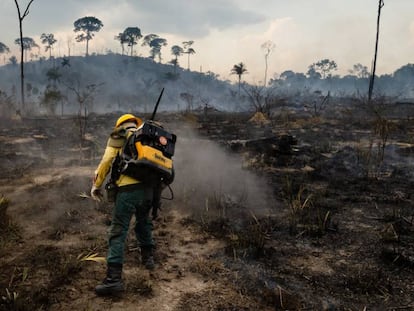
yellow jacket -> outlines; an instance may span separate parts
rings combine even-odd
[[[110,137],[107,144],[104,154],[96,170],[95,171],[95,175],[94,184],[98,189],[102,186],[106,178],[110,171],[113,162],[117,154],[121,152],[122,146],[125,139],[124,137],[119,137],[115,139]],[[131,177],[121,174],[119,178],[115,183],[119,186],[124,186],[132,184],[140,183],[140,181]]]

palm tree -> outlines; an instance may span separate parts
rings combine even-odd
[[[240,64],[235,64],[231,70],[231,74],[236,74],[238,77],[238,91],[240,97],[240,95],[241,78],[243,74],[248,73],[247,69],[244,63],[242,62],[238,63]]]

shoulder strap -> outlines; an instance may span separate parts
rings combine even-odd
[[[123,157],[128,158],[128,160],[137,158],[138,156],[137,151],[135,145],[135,137],[136,139],[135,131],[133,130],[128,130],[126,134],[126,137],[125,142],[122,149],[122,156],[125,156]]]
[[[124,144],[126,140],[127,135],[127,131],[123,128],[121,127],[117,127],[119,128],[115,128],[113,132],[111,133],[107,143],[109,147],[110,146],[116,148],[121,148]]]

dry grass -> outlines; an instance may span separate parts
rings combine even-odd
[[[313,235],[323,235],[328,229],[331,218],[331,214],[330,210],[324,210],[318,207],[317,200],[318,195],[312,193],[303,185],[295,185],[291,179],[286,178],[285,186],[283,191],[284,193],[284,199],[289,210],[289,224],[290,232],[299,236],[306,234]]]
[[[139,269],[135,269],[131,277],[128,277],[127,287],[127,291],[132,293],[141,295],[146,296],[151,296],[153,293],[153,283],[150,276],[147,271],[143,271]]]
[[[227,272],[222,261],[213,259],[206,259],[202,257],[198,257],[200,258],[195,259],[190,267],[191,272],[200,274],[205,277],[214,278],[220,278],[224,276]]]

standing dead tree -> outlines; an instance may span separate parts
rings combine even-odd
[[[242,84],[242,88],[247,95],[249,101],[252,107],[254,108],[255,112],[259,112],[265,115],[270,116],[270,111],[272,107],[277,102],[277,98],[274,94],[274,89],[258,85],[254,85]]]
[[[264,86],[266,86],[267,82],[267,77],[268,63],[268,59],[271,53],[272,53],[276,46],[272,41],[267,41],[261,45],[262,50],[264,51],[265,59],[265,67],[264,82]]]
[[[25,108],[24,84],[24,50],[23,33],[22,24],[24,19],[29,13],[29,8],[32,3],[35,0],[30,0],[26,7],[22,15],[19,4],[17,0],[15,0],[15,2],[17,9],[19,22],[20,40],[21,55],[20,64],[20,69],[21,91],[21,106],[23,111]]]
[[[309,109],[312,116],[313,117],[319,117],[323,111],[327,106],[329,104],[330,98],[330,91],[328,91],[327,95],[323,96],[321,91],[316,91],[312,93],[314,94],[309,94],[305,97],[310,100],[310,103],[306,103],[304,104],[304,108]]]
[[[368,97],[368,102],[371,102],[373,89],[374,85],[375,76],[376,68],[376,64],[378,48],[379,34],[380,20],[381,10],[384,5],[384,0],[379,0],[378,10],[377,19],[377,26],[376,37],[375,50],[373,64],[372,71],[370,79]]]
[[[194,96],[191,94],[184,92],[182,93],[180,93],[180,98],[187,103],[186,112],[191,112],[193,109],[193,104]]]
[[[75,95],[77,101],[79,105],[78,115],[77,122],[78,120],[79,138],[80,161],[82,161],[82,156],[83,142],[85,138],[86,129],[87,125],[89,107],[93,105],[94,97],[99,87],[103,85],[103,83],[99,84],[89,84],[84,87],[82,87],[80,82],[77,78],[75,82],[74,80],[71,84],[64,83],[68,90],[72,91]]]

